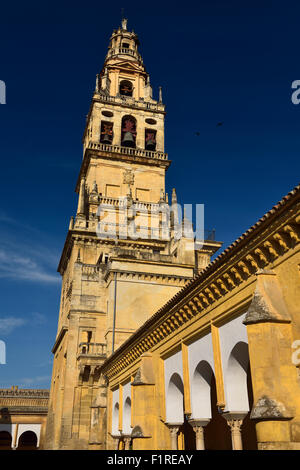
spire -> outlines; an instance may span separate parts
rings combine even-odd
[[[178,210],[177,197],[175,188],[173,188],[172,193],[172,198],[171,211],[172,209],[171,218],[171,226],[173,227],[177,227],[179,223]]]
[[[162,88],[163,87],[159,86],[159,102],[162,102]]]
[[[177,197],[176,190],[174,187],[172,190],[172,205],[175,204],[177,204]]]
[[[99,93],[100,89],[99,78],[99,74],[96,74],[96,78],[95,91],[97,93]]]
[[[85,213],[85,179],[84,176],[81,180],[78,204],[77,215],[84,215]]]
[[[188,219],[187,214],[186,208],[184,208],[183,218],[182,223],[183,236],[187,238],[193,238],[193,226],[192,222]]]

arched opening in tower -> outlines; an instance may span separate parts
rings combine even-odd
[[[127,147],[135,148],[136,146],[136,119],[131,116],[124,116],[122,120],[122,127],[121,144],[122,146]]]
[[[132,97],[133,91],[133,86],[132,82],[131,82],[127,80],[122,80],[120,83],[119,92],[121,95],[126,96]]]
[[[145,129],[145,148],[146,150],[155,151],[156,149],[156,130],[150,129]]]

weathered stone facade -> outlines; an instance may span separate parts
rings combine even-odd
[[[138,51],[138,37],[127,29],[127,22],[123,19],[122,26],[112,34],[103,68],[97,78],[83,138],[83,159],[76,187],[79,196],[77,214],[71,219],[58,270],[63,278],[57,336],[53,348],[54,360],[44,448],[57,449],[300,449],[300,323],[299,319],[300,213],[300,186],[296,188],[211,263],[211,256],[222,245],[209,236],[199,245],[194,240],[185,214],[181,220],[174,189],[170,203],[165,190],[165,178],[170,162],[164,148],[164,108],[161,89],[158,100],[153,99],[149,76]]]
[[[300,449],[300,325],[299,310],[300,288],[300,185],[285,197],[269,212],[219,256],[201,273],[161,308],[108,358],[99,370],[108,380],[107,445],[109,449],[124,448],[126,438],[133,449],[274,449],[283,450]]]
[[[106,445],[106,432],[105,425],[107,384],[98,371],[104,360],[146,321],[151,315],[209,263],[211,256],[222,244],[210,237],[195,248],[189,231],[191,227],[185,216],[180,223],[175,190],[172,195],[172,207],[168,202],[168,197],[165,192],[165,175],[170,163],[164,149],[164,122],[165,110],[160,89],[159,100],[153,99],[149,76],[138,51],[138,39],[135,33],[127,31],[126,20],[121,27],[113,32],[102,72],[97,76],[95,90],[87,119],[83,140],[83,159],[76,188],[79,195],[77,214],[71,220],[59,267],[62,278],[62,291],[57,336],[53,350],[54,360],[47,428],[47,446],[52,449],[65,448],[104,449]],[[180,238],[177,234],[183,227],[184,233]]]

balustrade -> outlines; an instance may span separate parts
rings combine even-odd
[[[80,355],[99,356],[105,356],[106,354],[106,344],[104,343],[95,343],[83,342],[79,344],[79,353]]]

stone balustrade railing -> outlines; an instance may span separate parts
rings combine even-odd
[[[93,142],[89,141],[87,148],[94,150],[98,150],[111,153],[116,153],[138,157],[142,157],[154,159],[164,160],[168,160],[168,154],[162,152],[152,151],[136,148],[124,147],[117,145],[111,145],[105,144],[98,142]]]
[[[90,264],[84,264],[82,267],[82,273],[88,276],[92,276],[96,274],[98,274],[99,270],[99,266]]]
[[[165,262],[173,262],[174,258],[170,255],[160,254],[161,253],[145,252],[141,251],[131,250],[121,248],[117,248],[114,250],[114,254],[119,257],[126,257],[138,260],[154,261]]]
[[[153,103],[145,101],[140,100],[136,100],[132,97],[122,96],[112,96],[99,94],[99,96],[98,100],[102,102],[106,102],[119,104],[123,104],[127,102],[127,101],[130,102],[130,105],[136,107],[134,108],[148,109],[152,111],[164,111],[165,107],[163,103],[159,102],[157,103]]]
[[[99,194],[98,201],[102,204],[104,204],[116,206],[120,207],[125,206],[128,204],[126,199],[125,197],[113,198],[115,197],[100,196]],[[158,203],[152,203],[142,202],[134,200],[133,203],[135,209],[144,210],[155,212],[159,210],[160,206]]]
[[[19,389],[16,387],[9,389],[0,389],[0,398],[16,397],[29,398],[49,398],[50,391],[46,389]]]
[[[95,343],[83,342],[79,344],[79,349],[78,353],[81,355],[90,356],[106,356],[106,344],[104,343]]]
[[[106,58],[109,58],[115,55],[121,54],[125,54],[130,55],[137,58],[138,60],[142,61],[142,58],[140,54],[135,50],[128,48],[121,48],[117,47],[110,50],[109,51]]]
[[[15,396],[17,397],[14,397],[0,398],[0,407],[25,407],[23,406],[30,407],[46,407],[47,409],[49,398],[23,397]]]

